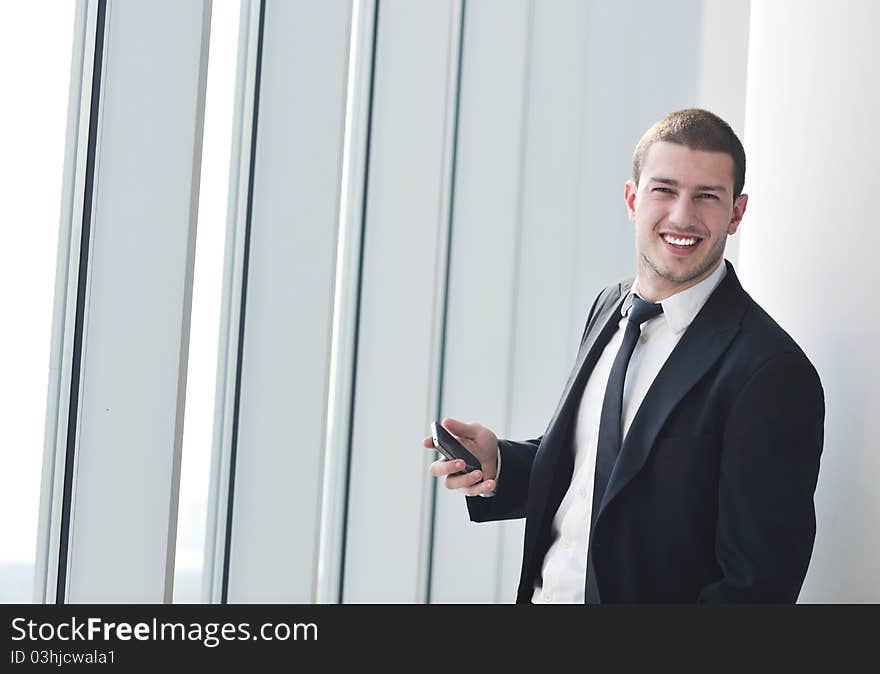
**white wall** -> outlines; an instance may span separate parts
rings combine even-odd
[[[701,42],[699,64],[699,86],[698,105],[717,114],[730,124],[742,141],[744,139],[746,80],[750,0],[703,0],[701,28]],[[738,233],[728,238],[724,256],[737,267],[740,237]],[[749,186],[747,170],[746,193]]]
[[[806,602],[880,602],[880,535],[877,524],[880,517],[880,453],[876,452],[880,428],[880,355],[880,317],[876,289],[876,252],[880,244],[874,201],[880,189],[876,147],[880,146],[880,94],[875,85],[880,67],[880,51],[875,34],[880,21],[880,4],[869,0],[821,1],[752,0],[746,122],[746,149],[749,159],[749,210],[742,228],[740,267],[744,287],[799,343],[820,372],[826,396],[826,437],[816,498],[818,529],[814,555],[800,599]]]

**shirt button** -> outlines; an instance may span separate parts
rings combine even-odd
[[[544,601],[549,603],[552,599],[552,595],[548,592],[545,592],[543,596]]]
[[[586,488],[582,487],[577,490],[578,497],[579,496],[585,499],[587,496],[587,492]]]
[[[648,338],[647,335],[641,335],[639,338],[639,342],[643,344],[647,342]]]
[[[571,541],[567,539],[563,539],[563,545],[564,549],[569,550],[571,549],[572,545]]]

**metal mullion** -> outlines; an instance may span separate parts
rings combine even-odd
[[[88,283],[89,248],[103,61],[105,48],[106,0],[79,0],[75,21],[64,176],[56,271],[55,300],[46,414],[44,454],[34,584],[34,601],[45,603],[64,603],[68,573],[68,550],[77,428],[86,291]]]
[[[264,10],[264,0],[246,0],[242,5],[233,143],[233,157],[231,163],[226,254],[218,359],[213,452],[208,508],[203,589],[203,598],[210,603],[226,603],[234,492],[235,450],[246,294],[247,256],[259,90],[259,68]]]
[[[429,380],[428,417],[425,424],[426,429],[433,420],[439,420],[442,413],[450,259],[452,229],[454,212],[455,180],[459,122],[461,82],[461,67],[463,48],[465,12],[465,0],[460,0],[452,6],[452,19],[450,23],[449,57],[447,81],[446,112],[444,135],[444,163],[441,192],[441,205],[438,221],[435,274],[435,289],[432,346],[432,367]],[[437,482],[428,472],[428,463],[438,457],[436,453],[426,454],[426,464],[423,472],[422,535],[420,543],[418,594],[422,603],[430,603]]]
[[[366,203],[366,188],[369,170],[369,143],[371,123],[376,30],[378,9],[376,0],[354,0],[351,20],[344,138],[339,203],[338,233],[336,254],[327,411],[323,463],[318,552],[314,601],[318,603],[341,603],[342,592],[353,401],[362,264],[362,248]]]

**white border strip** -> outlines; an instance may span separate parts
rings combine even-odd
[[[336,253],[330,363],[320,513],[318,553],[314,602],[319,603],[340,603],[341,591],[350,437],[355,356],[362,239],[362,222],[366,183],[373,52],[375,36],[376,4],[374,0],[353,0],[351,21],[344,138],[341,163],[342,173],[340,188],[337,249]]]

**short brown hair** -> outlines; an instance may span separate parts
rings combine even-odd
[[[691,149],[712,152],[722,152],[731,156],[734,163],[734,198],[738,197],[743,191],[745,179],[746,157],[742,144],[729,124],[716,115],[706,110],[695,108],[690,108],[669,113],[650,127],[644,134],[636,146],[632,161],[633,181],[638,186],[641,170],[641,165],[645,154],[652,144],[658,141],[664,141],[686,146]]]

